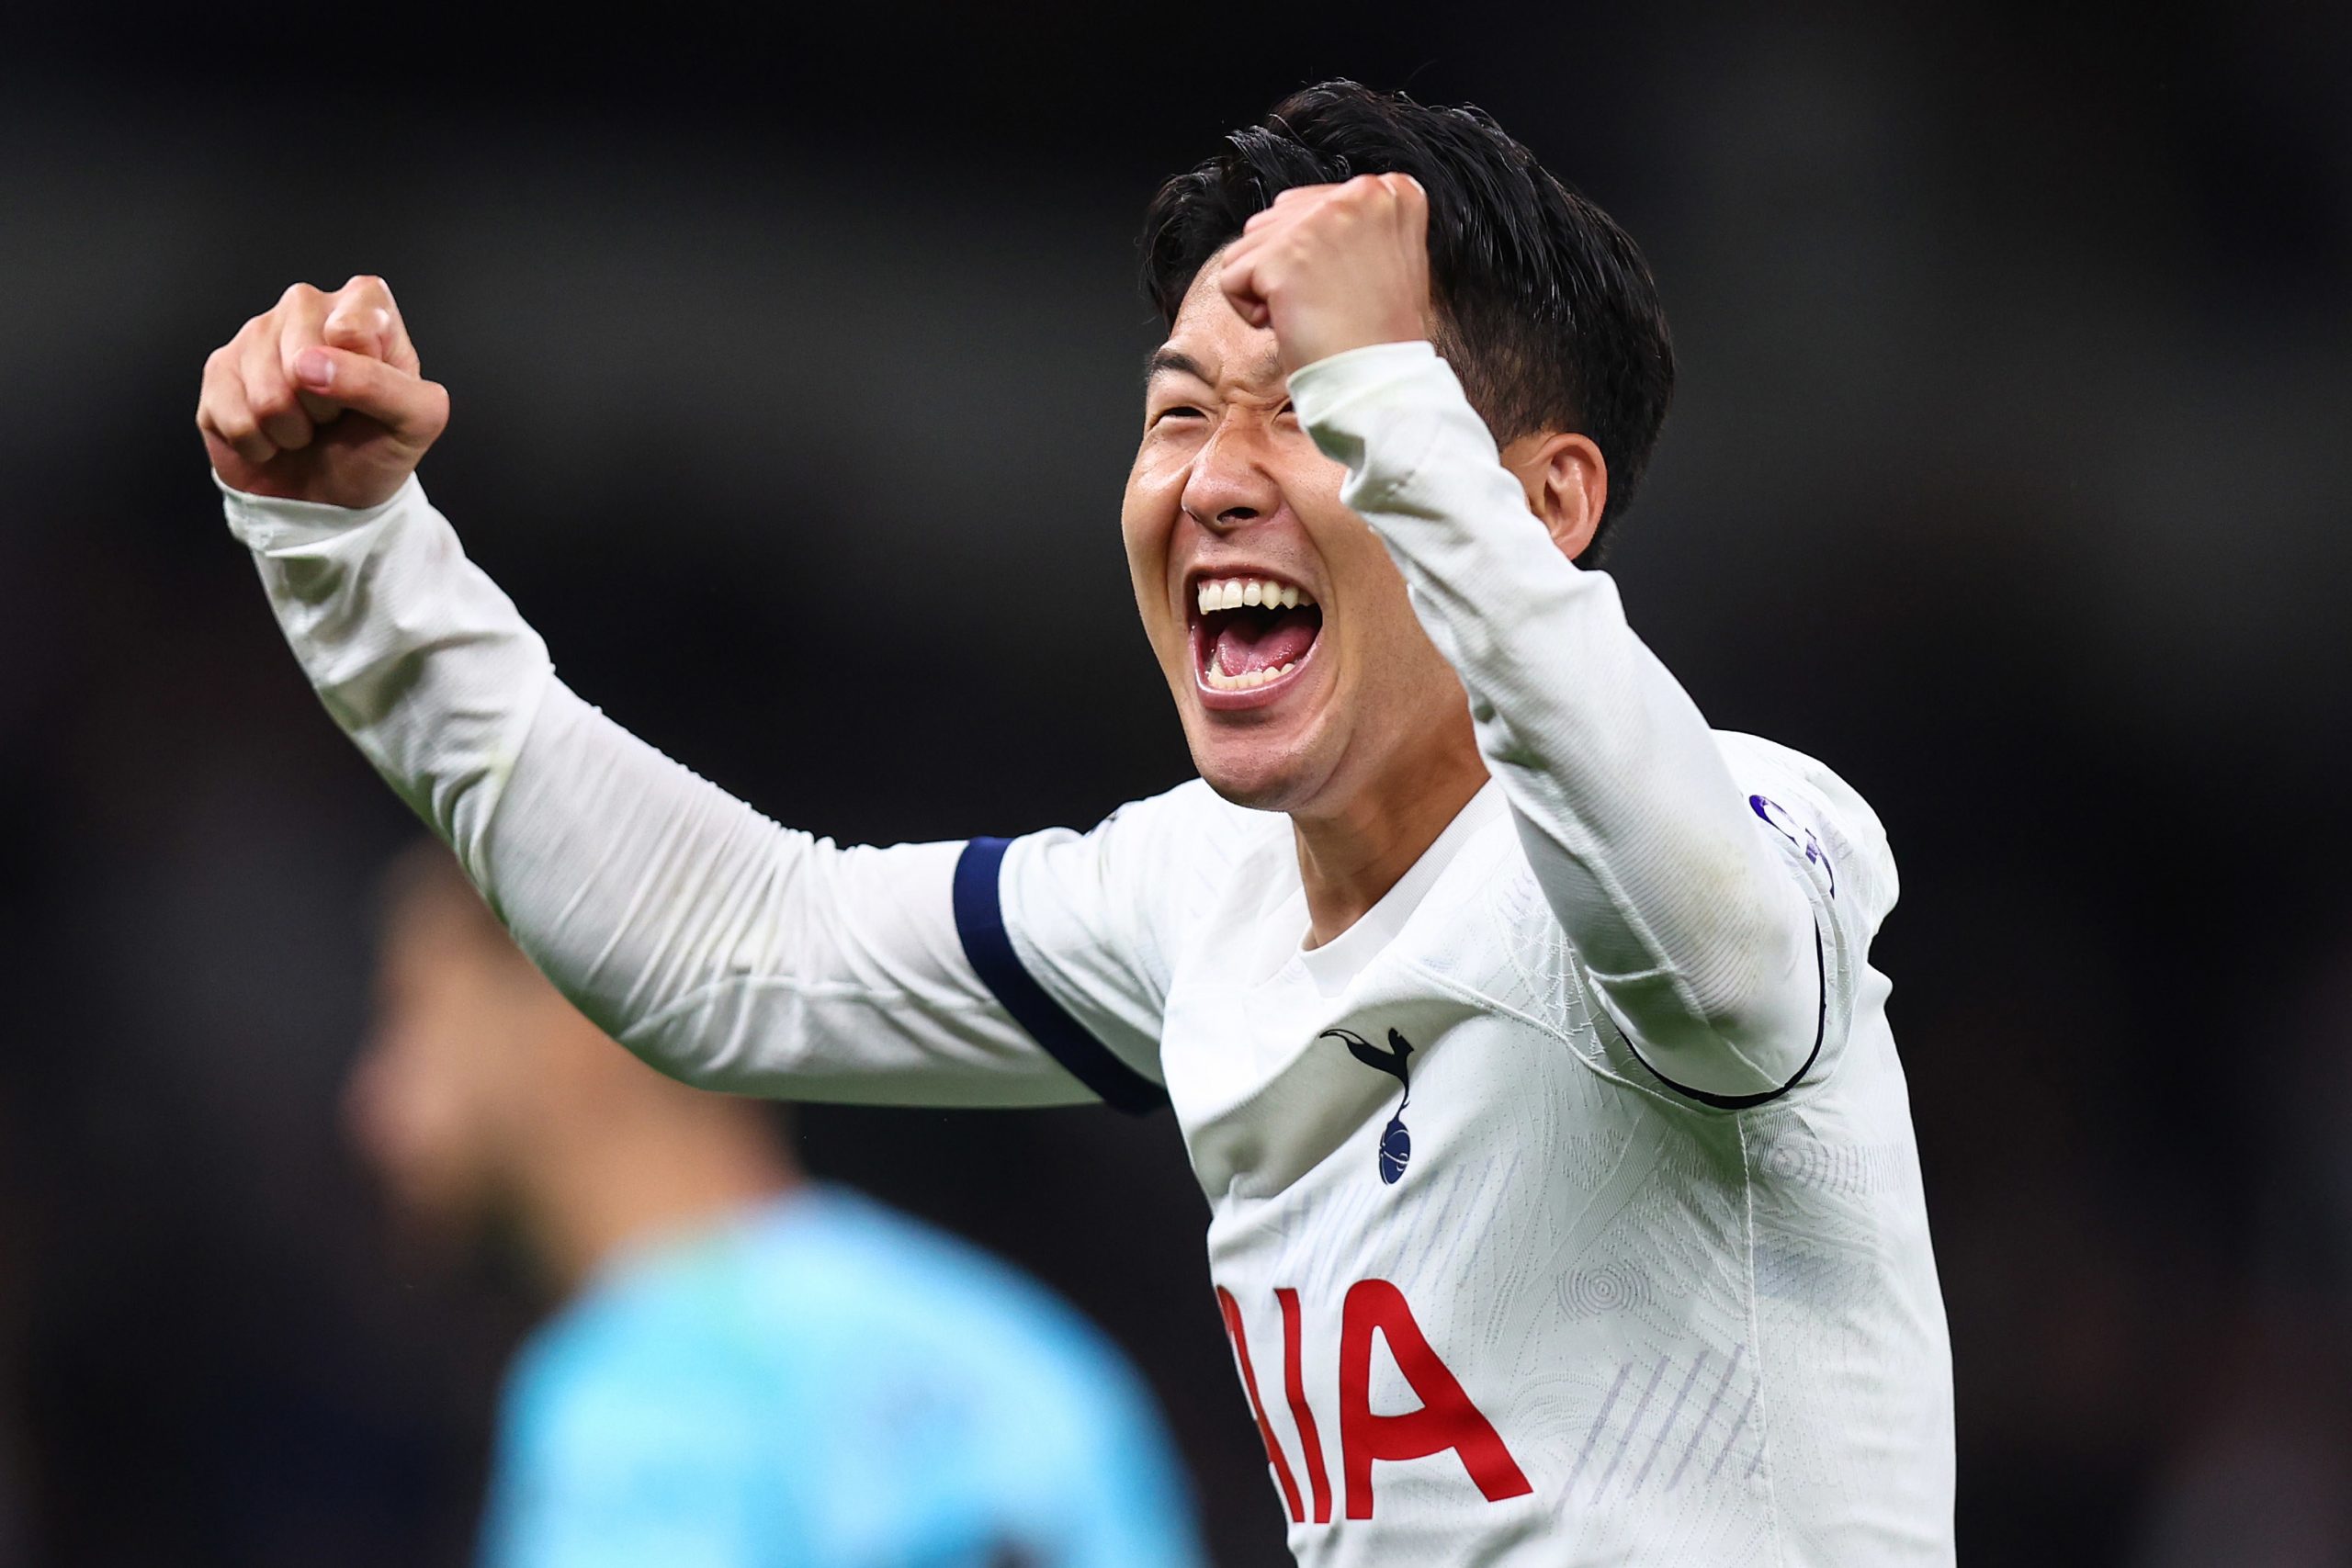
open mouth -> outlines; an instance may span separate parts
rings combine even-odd
[[[1309,659],[1321,628],[1324,615],[1311,596],[1295,584],[1255,577],[1204,578],[1194,584],[1195,605],[1192,641],[1198,683],[1206,693],[1235,695],[1261,692],[1292,677]]]

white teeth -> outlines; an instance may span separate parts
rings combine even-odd
[[[1201,614],[1247,607],[1290,608],[1316,604],[1312,597],[1295,586],[1259,578],[1204,580],[1196,584],[1196,605]],[[1292,673],[1297,667],[1296,660],[1272,669],[1263,669],[1235,674],[1224,671],[1222,648],[1213,649],[1203,680],[1211,689],[1222,691],[1248,691]]]
[[[1238,675],[1228,674],[1223,671],[1219,658],[1213,655],[1209,667],[1204,673],[1205,682],[1213,689],[1223,691],[1237,691],[1252,689],[1289,674],[1297,668],[1297,660],[1290,661],[1273,669],[1252,671]]]
[[[1203,614],[1248,606],[1294,608],[1303,604],[1312,605],[1315,601],[1295,585],[1279,583],[1269,579],[1204,580],[1196,585],[1196,607]]]

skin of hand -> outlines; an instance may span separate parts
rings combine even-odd
[[[1335,355],[1376,344],[1426,340],[1430,335],[1430,283],[1427,244],[1428,208],[1425,189],[1410,175],[1363,175],[1340,184],[1294,187],[1279,193],[1272,206],[1252,216],[1224,254],[1219,286],[1237,314],[1253,327],[1272,328],[1284,374]]]
[[[357,276],[332,293],[298,282],[270,310],[248,321],[206,361],[196,422],[215,471],[224,484],[247,493],[359,509],[379,505],[397,492],[447,423],[450,403],[446,388],[422,378],[419,359],[389,288],[379,276]]]

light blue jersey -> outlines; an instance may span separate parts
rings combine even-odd
[[[818,1185],[756,1210],[715,1231],[638,1255],[613,1269],[532,1338],[509,1377],[484,1542],[486,1568],[1195,1568],[1204,1562],[1180,1465],[1137,1376],[1101,1334],[1035,1284],[978,1251],[859,1196]]]

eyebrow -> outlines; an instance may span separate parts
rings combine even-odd
[[[1213,379],[1199,362],[1184,352],[1163,346],[1148,355],[1144,367],[1144,382],[1147,387],[1159,376],[1171,373],[1184,374],[1214,386]],[[1278,384],[1283,379],[1277,351],[1270,348],[1260,364],[1253,367],[1252,378]]]
[[[1163,374],[1177,373],[1188,375],[1205,382],[1210,379],[1201,365],[1190,355],[1176,350],[1163,346],[1150,353],[1145,363],[1143,378],[1147,385]]]

